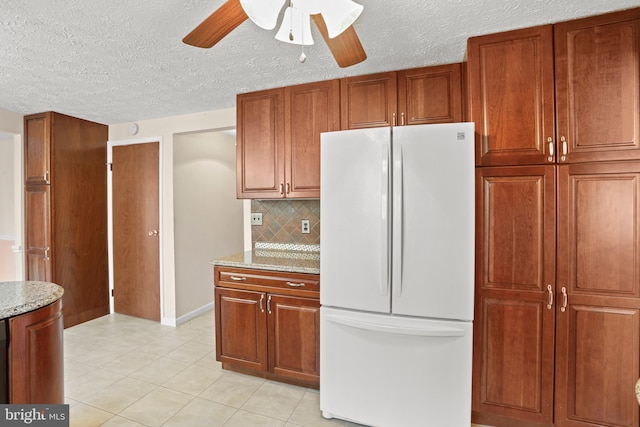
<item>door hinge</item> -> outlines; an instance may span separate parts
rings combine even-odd
[[[112,163],[108,162],[105,163],[105,164],[108,168],[109,171],[112,171]]]

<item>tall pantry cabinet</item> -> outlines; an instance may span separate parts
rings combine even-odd
[[[640,8],[583,19],[472,38],[468,42],[469,113],[476,126],[477,235],[476,240],[476,306],[474,336],[473,421],[494,426],[639,426],[640,414],[633,387],[640,376]]]
[[[64,288],[63,305],[64,326],[68,327],[109,313],[108,284],[106,162],[108,126],[52,112],[24,116],[25,201],[25,236],[26,276],[27,280],[54,282]]]

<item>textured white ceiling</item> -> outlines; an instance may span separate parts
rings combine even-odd
[[[354,26],[369,57],[365,62],[346,69],[337,66],[320,35],[314,30],[315,45],[304,49],[308,59],[303,65],[297,61],[301,47],[275,41],[275,31],[264,31],[248,20],[211,49],[201,49],[182,44],[181,39],[225,1],[217,0],[0,0],[0,109],[26,114],[51,110],[107,124],[120,123],[234,107],[236,93],[346,76],[463,61],[467,37],[471,36],[559,21],[632,7],[640,6],[639,0],[355,0],[364,6],[364,11]]]

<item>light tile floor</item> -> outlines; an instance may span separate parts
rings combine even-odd
[[[305,427],[359,426],[345,421],[324,419],[319,412],[319,391],[279,383],[223,370],[215,358],[214,317],[211,311],[175,328],[143,319],[117,314],[109,315],[66,329],[64,333],[65,379],[65,398],[70,407],[70,427],[129,427],[152,426],[181,427]]]
[[[358,426],[344,421],[323,419],[319,412],[319,391],[284,384],[222,370],[215,358],[214,321],[213,312],[209,312],[175,328],[150,321],[118,314],[109,315],[66,329],[64,333],[65,375],[65,398],[70,407],[70,423],[72,427],[114,426],[221,427],[309,427]]]

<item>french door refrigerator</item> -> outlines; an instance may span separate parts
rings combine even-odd
[[[455,123],[355,130],[323,133],[321,137],[321,167],[320,358],[320,407],[324,417],[345,419],[371,426],[390,427],[410,426],[467,427],[471,424],[472,327],[474,294],[474,123]]]

